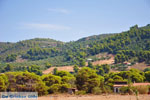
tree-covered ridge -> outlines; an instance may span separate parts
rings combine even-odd
[[[150,42],[150,25],[148,25],[144,27],[139,27],[136,25],[132,27],[131,27],[129,31],[121,32],[123,33],[112,34],[105,37],[105,34],[104,37],[106,38],[103,38],[103,34],[101,39],[92,39],[84,38],[80,40],[82,42],[76,41],[78,42],[72,42],[64,45],[64,52],[66,52],[66,56],[64,57],[69,58],[66,60],[69,60],[77,62],[79,61],[80,62],[84,60],[88,57],[92,55],[95,55],[103,52],[107,52],[111,54],[115,54],[115,62],[117,63],[121,63],[125,61],[127,61],[135,57],[136,59],[134,60],[139,61],[149,61],[150,57],[149,58]]]
[[[0,53],[1,59],[2,59],[4,60],[8,55],[15,54],[19,55],[22,54],[28,50],[28,49],[37,47],[42,48],[50,48],[57,47],[55,48],[60,47],[63,45],[63,42],[58,41],[51,39],[40,38],[36,38],[34,39],[27,40],[16,42],[18,43],[11,43],[9,42],[5,43],[1,42],[0,45]]]
[[[148,24],[149,25],[143,27],[139,27],[136,25],[130,28],[130,29],[131,30],[120,33],[114,34],[106,34],[94,36],[92,36],[80,39],[78,41],[74,41],[65,43],[49,39],[39,39],[39,38],[31,40],[22,41],[15,44],[12,45],[14,45],[18,44],[23,46],[17,46],[16,45],[16,50],[12,48],[12,52],[14,50],[15,53],[10,55],[9,56],[7,52],[1,53],[6,55],[7,58],[12,58],[12,55],[18,54],[20,53],[22,58],[27,60],[34,61],[43,59],[58,59],[55,61],[60,61],[62,62],[57,62],[57,64],[62,63],[66,63],[62,65],[69,65],[69,64],[73,65],[75,64],[80,66],[84,66],[86,61],[88,57],[93,56],[100,53],[105,52],[116,55],[115,58],[115,63],[123,63],[124,61],[128,61],[130,60],[138,62],[147,61],[145,62],[149,63],[150,55],[149,56],[150,46],[150,25]],[[8,51],[10,50],[11,51],[11,47]],[[22,51],[21,47],[22,48],[24,49]],[[52,45],[49,44],[53,43],[52,44]],[[6,58],[5,59],[6,62]]]

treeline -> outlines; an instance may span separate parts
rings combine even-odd
[[[32,92],[37,91],[39,95],[44,95],[50,93],[64,93],[68,91],[68,88],[76,88],[80,91],[76,92],[76,94],[84,94],[89,93],[98,94],[105,93],[109,93],[113,92],[113,86],[114,82],[119,81],[125,81],[129,83],[136,82],[150,82],[150,73],[149,69],[146,69],[145,72],[140,71],[136,69],[130,69],[129,71],[115,72],[110,72],[110,66],[108,65],[100,65],[94,66],[89,63],[88,67],[79,68],[78,66],[74,66],[74,73],[71,74],[71,73],[64,71],[58,71],[57,68],[55,68],[52,74],[43,75],[41,76],[37,75],[37,73],[29,73],[27,70],[23,72],[8,72],[1,74],[0,75],[0,91],[13,91],[13,92],[17,91],[21,92],[21,91],[25,92],[24,91]]]
[[[7,65],[0,69],[0,73],[11,72],[24,71],[32,72],[38,75],[42,75],[41,67],[36,65],[25,66],[27,67],[24,66],[20,67],[22,66],[18,67],[14,67],[13,65],[9,64],[7,64]],[[50,65],[49,63],[44,66],[48,68],[51,67],[51,63]]]

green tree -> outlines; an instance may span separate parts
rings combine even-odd
[[[52,64],[48,63],[46,63],[45,67],[48,68],[52,67]]]
[[[42,75],[42,71],[40,70],[40,66],[34,65],[30,65],[32,66],[28,66],[27,69],[29,72],[32,72],[38,75]]]
[[[7,90],[12,92],[14,91],[19,92],[17,91],[21,92],[25,91],[30,92],[30,91],[34,92],[38,92],[39,95],[43,95],[47,94],[47,89],[48,89],[41,79],[42,78],[34,73],[24,72],[8,72],[6,73],[5,73],[8,78],[9,85],[8,86]]]
[[[79,69],[79,68],[76,64],[73,68],[75,73],[77,73]]]
[[[146,71],[148,72],[145,72],[145,75],[146,81],[150,82],[150,71]]]
[[[45,83],[47,87],[48,85],[48,87],[54,84],[61,84],[61,77],[60,76],[56,76],[51,74],[46,75],[42,76],[42,79]]]
[[[88,66],[89,68],[93,68],[93,66],[91,62],[88,62]]]
[[[6,57],[6,62],[12,62],[16,60],[17,55],[13,54],[9,55]]]
[[[146,68],[145,67],[144,72],[150,71],[150,68]]]
[[[100,76],[104,76],[105,73],[103,68],[99,68],[99,71],[98,69],[97,74],[102,75]]]
[[[58,71],[58,69],[56,68],[53,69],[53,74],[56,75]]]
[[[79,71],[76,77],[76,83],[77,87],[79,90],[83,90],[87,92],[87,93],[91,93],[93,88],[95,87],[99,87],[100,85],[100,81],[104,78],[99,76],[98,76],[95,71],[87,67],[84,67],[80,70]]]
[[[14,71],[13,70],[13,66],[11,64],[7,64],[5,68],[4,66],[4,72]]]
[[[0,92],[2,92],[6,91],[7,87],[7,83],[6,83],[4,78],[2,77],[4,76],[0,76]]]
[[[66,71],[57,71],[57,73],[55,75],[62,77],[65,76],[70,76],[71,77],[73,75]]]

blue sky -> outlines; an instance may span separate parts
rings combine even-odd
[[[50,38],[66,42],[76,40],[83,37],[105,33],[116,33],[128,30],[132,26],[136,24],[140,26],[144,26],[150,23],[150,0],[0,0],[0,42],[16,42],[22,40],[36,38]]]

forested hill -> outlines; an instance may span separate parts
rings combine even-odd
[[[16,56],[15,55],[22,55],[21,56],[21,58],[30,61],[36,61],[40,60],[40,61],[44,62],[44,60],[53,64],[54,65],[75,65],[84,66],[87,59],[88,58],[95,55],[103,52],[107,52],[115,55],[115,63],[123,63],[124,61],[135,62],[141,62],[145,61],[146,63],[150,63],[150,23],[146,26],[142,27],[138,27],[138,25],[136,25],[132,27],[127,31],[119,33],[113,34],[109,34],[97,35],[84,38],[80,39],[77,41],[69,42],[65,43],[58,41],[57,41],[50,39],[37,39],[27,40],[15,43],[1,43],[0,46],[0,53],[1,57],[6,57],[5,60],[7,62],[11,62],[15,60],[11,60],[11,58],[15,58]],[[10,54],[16,54],[12,55]]]
[[[7,56],[13,54],[17,54],[15,55],[21,54],[27,51],[28,49],[36,47],[42,48],[46,48],[44,47],[49,48],[58,47],[62,45],[64,43],[62,42],[51,39],[41,38],[36,38],[34,39],[27,40],[16,42],[18,43],[4,42],[0,42],[0,55],[1,59],[6,57]]]

